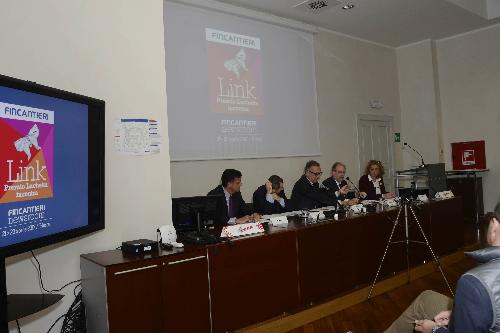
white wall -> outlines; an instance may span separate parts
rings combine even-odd
[[[347,172],[354,181],[360,177],[358,157],[356,119],[357,113],[370,114],[391,115],[394,119],[394,131],[398,132],[400,128],[400,109],[398,89],[398,76],[395,49],[390,48],[328,32],[319,32],[314,39],[320,131],[321,156],[293,158],[279,158],[232,160],[179,162],[171,162],[172,197],[203,195],[219,183],[221,173],[226,168],[235,168],[243,172],[243,183],[242,194],[247,202],[251,202],[252,193],[258,186],[262,185],[269,176],[275,173],[284,178],[286,193],[290,196],[293,185],[303,172],[303,168],[307,160],[314,159],[319,161],[324,172],[323,179],[329,176],[331,165],[336,161],[344,161],[347,165]],[[379,110],[369,109],[368,102],[372,99],[382,100],[385,106]],[[395,151],[396,169],[401,165],[400,149],[396,146]],[[283,127],[277,131],[287,131]]]
[[[491,170],[484,175],[483,183],[485,211],[491,211],[500,199],[500,152],[499,147],[500,135],[500,25],[491,28],[442,40],[436,42],[436,51],[438,63],[439,83],[443,121],[444,154],[448,170],[452,167],[450,142],[486,140],[486,155],[487,167]]]
[[[434,74],[432,42],[428,40],[397,48],[397,56],[402,125],[401,134],[401,142],[407,142],[423,155],[425,163],[440,163],[440,149],[438,132],[442,129],[438,119],[439,111],[437,102],[437,92],[434,80]],[[403,152],[403,159],[404,169],[414,168],[420,165],[421,161],[419,155],[409,148],[405,148]]]
[[[106,229],[92,235],[36,251],[43,268],[45,287],[58,288],[67,282],[80,278],[79,254],[114,248],[125,240],[141,238],[155,238],[155,227],[170,220],[170,193],[169,164],[166,106],[162,1],[103,0],[3,0],[0,15],[0,39],[2,43],[2,55],[0,59],[0,73],[7,75],[106,100],[106,169],[105,173],[106,195]],[[120,156],[113,151],[112,123],[115,118],[146,116],[161,121],[164,144],[161,154],[149,157]],[[7,272],[8,293],[39,293],[36,272],[27,255],[20,255],[8,259]],[[68,289],[62,302],[40,313],[20,320],[22,331],[26,333],[36,333],[45,332],[59,315],[66,312],[73,299],[72,290]],[[60,324],[53,331],[60,331]]]

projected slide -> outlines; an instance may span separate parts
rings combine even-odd
[[[263,134],[258,128],[259,116],[263,114],[262,101],[262,73],[260,39],[256,37],[246,36],[214,29],[206,28],[207,53],[210,108],[212,112],[224,114],[220,122],[220,130],[217,136],[217,143],[228,143],[242,142],[255,143],[262,142]],[[243,119],[235,119],[234,115],[241,115]]]
[[[88,224],[87,211],[81,209],[81,204],[88,201],[87,193],[88,181],[86,166],[88,162],[87,149],[82,143],[87,141],[87,106],[67,101],[8,88],[0,87],[0,247]],[[75,213],[78,219],[70,219]]]
[[[164,8],[166,78],[170,155],[172,161],[297,156],[311,156],[319,154],[318,118],[316,100],[314,54],[312,34],[261,22],[167,1]]]

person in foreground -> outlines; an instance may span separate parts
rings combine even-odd
[[[331,176],[323,181],[323,185],[329,188],[335,195],[339,203],[343,205],[350,206],[359,203],[359,199],[355,198],[353,194],[351,197],[352,192],[349,192],[349,187],[345,178],[346,171],[346,167],[343,163],[339,162],[335,162],[332,167],[331,172]],[[363,197],[367,194],[361,192],[359,196]]]
[[[272,175],[265,184],[260,186],[253,194],[253,203],[255,212],[263,215],[280,214],[291,210],[290,207],[290,203],[286,196],[284,189],[283,180],[282,178],[276,175]]]
[[[256,213],[252,214],[248,208],[240,192],[242,175],[240,171],[233,169],[227,169],[222,173],[221,180],[221,184],[209,192],[207,195],[224,195],[225,199],[224,209],[222,209],[220,219],[228,224],[236,224],[252,222],[260,219],[260,215]]]
[[[291,198],[294,209],[300,210],[301,209],[312,209],[327,206],[331,206],[336,205],[337,200],[334,197],[329,189],[318,182],[322,174],[321,168],[319,163],[313,160],[309,160],[306,164],[303,175],[294,185]]]
[[[370,160],[367,164],[365,170],[365,174],[360,178],[359,183],[359,191],[367,194],[364,199],[371,200],[379,200],[380,198],[389,199],[394,197],[394,194],[386,191],[383,179],[384,172],[384,168],[381,162],[376,160]]]
[[[487,240],[489,247],[472,252],[465,253],[480,264],[462,275],[458,282],[454,301],[446,296],[432,291],[425,291],[419,295],[398,319],[387,329],[384,333],[403,333],[407,332],[442,333],[448,332],[459,333],[475,333],[500,332],[500,202],[488,222]]]

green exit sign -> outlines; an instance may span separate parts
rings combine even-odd
[[[394,133],[394,142],[401,142],[401,138],[400,133]]]

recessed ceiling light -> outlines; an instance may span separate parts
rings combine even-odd
[[[347,4],[343,6],[342,5],[342,9],[347,10],[351,9],[355,7],[353,4]]]

